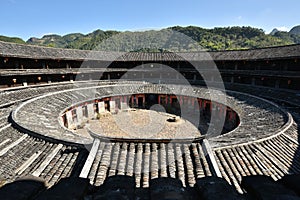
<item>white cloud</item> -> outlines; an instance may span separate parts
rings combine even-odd
[[[45,33],[40,36],[51,35],[55,35],[56,33],[51,32],[47,32]]]
[[[282,27],[276,27],[276,29],[280,31],[284,31],[288,32],[289,30],[289,28],[284,26],[280,26]]]

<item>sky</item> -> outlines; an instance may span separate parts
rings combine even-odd
[[[187,26],[192,25],[206,28],[236,26],[250,26],[263,29],[267,33],[271,32],[273,28],[277,28],[288,31],[295,25],[300,25],[300,0],[224,0],[152,0],[47,0],[0,0],[0,35],[19,37],[26,40],[32,37],[41,37],[47,34],[56,34],[63,35],[78,32],[85,34],[89,33],[97,29],[105,30],[132,31],[140,30],[159,29],[177,25],[182,26]]]

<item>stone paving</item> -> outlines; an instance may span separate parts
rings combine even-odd
[[[102,115],[99,120],[90,120],[87,126],[92,132],[101,136],[106,137],[135,139],[133,138],[144,139],[174,139],[174,138],[178,139],[197,138],[201,136],[199,130],[192,124],[188,121],[179,117],[170,114],[153,111],[149,110],[144,110],[135,109],[125,112],[120,112],[116,114],[107,113],[106,115]],[[87,135],[87,130],[76,130],[77,133]],[[168,122],[167,120],[174,117],[176,118],[176,122]]]

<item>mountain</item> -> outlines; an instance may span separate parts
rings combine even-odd
[[[104,50],[135,51],[166,51],[164,50],[181,51],[190,45],[176,36],[172,36],[172,40],[166,35],[173,31],[184,34],[196,42],[197,44],[210,51],[223,50],[246,49],[295,44],[300,43],[300,34],[298,35],[300,27],[295,27],[289,32],[280,31],[275,29],[269,34],[267,34],[261,29],[245,26],[240,27],[236,26],[232,27],[219,27],[208,29],[195,26],[188,26],[186,27],[176,26],[159,30],[153,30],[142,32],[133,32],[127,31],[123,32],[111,30],[105,31],[99,29],[87,34],[73,33],[62,36],[54,34],[45,35],[41,38],[30,38],[26,43],[28,44],[62,48],[68,48],[89,50],[94,49],[100,44],[102,44],[101,48]],[[3,36],[0,36],[0,40],[10,42],[25,43],[21,38],[11,38]],[[143,42],[152,45],[150,46],[141,46]],[[163,43],[162,42],[166,43],[163,48],[158,45]],[[111,36],[114,38],[112,42]]]
[[[280,31],[274,32],[273,36],[281,39],[284,41],[288,42],[289,43],[296,44],[300,44],[300,26],[296,26],[294,27],[288,32],[284,31]]]
[[[292,28],[289,32],[291,34],[295,35],[299,35],[300,37],[300,25],[298,26],[296,26]]]
[[[0,34],[0,41],[9,42],[23,44],[25,44],[25,41],[20,38],[16,37],[12,37],[2,36]]]
[[[270,33],[270,35],[274,36],[277,32],[278,32],[280,31],[276,28],[274,28]]]
[[[46,35],[41,38],[42,39],[36,38],[30,38],[27,42],[27,44],[38,45],[44,46],[55,47],[64,48],[67,44],[71,42],[75,39],[76,39],[76,34],[70,34],[63,37],[59,35],[53,34],[49,35]]]

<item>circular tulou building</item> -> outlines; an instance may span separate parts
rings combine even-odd
[[[126,53],[51,48],[0,42],[0,196],[4,199],[214,199],[299,199],[299,175],[300,170],[298,128],[300,117],[300,45],[284,46],[258,49],[210,52],[178,53],[167,52],[157,53],[130,52]]]

